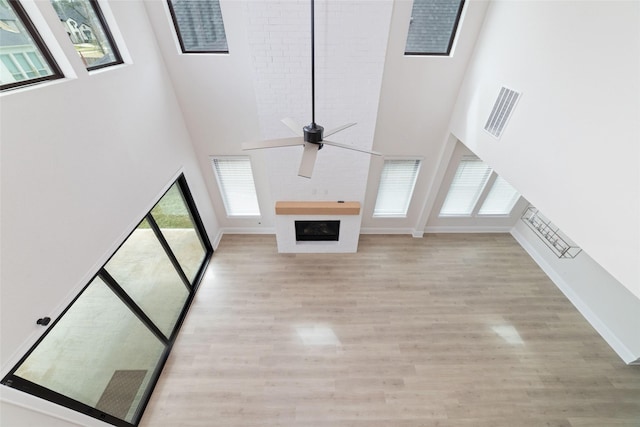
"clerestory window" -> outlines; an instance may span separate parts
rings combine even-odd
[[[0,0],[0,90],[5,90],[55,79],[62,78],[62,73],[38,32],[19,2],[15,0]]]
[[[119,64],[123,62],[101,10],[96,0],[51,0],[54,8],[77,52],[88,70],[93,70]]]
[[[167,0],[180,45],[183,53],[229,53],[219,0]]]
[[[464,5],[464,0],[414,0],[411,18],[404,55],[435,55],[446,56],[450,55]]]

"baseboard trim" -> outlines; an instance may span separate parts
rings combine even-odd
[[[640,360],[616,335],[596,314],[582,299],[578,294],[544,258],[540,254],[528,240],[517,228],[513,228],[510,233],[514,238],[548,276],[560,290],[570,301],[583,316],[596,330],[625,363],[630,364],[640,364]]]
[[[512,227],[510,226],[442,226],[427,226],[424,232],[427,233],[507,233],[511,232]]]
[[[223,235],[223,232],[220,230],[218,230],[218,232],[214,238],[212,242],[212,246],[215,252],[218,248],[218,247]]]
[[[366,234],[391,235],[406,234],[413,235],[414,230],[409,228],[382,228],[362,227],[360,230],[360,234]]]

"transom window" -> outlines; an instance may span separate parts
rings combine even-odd
[[[509,215],[521,196],[511,185],[498,175],[487,165],[475,156],[466,156],[461,159],[439,214],[440,217],[467,217],[475,215],[485,216],[494,215]]]
[[[260,216],[260,212],[251,166],[249,156],[228,156],[226,157],[212,157],[212,164],[217,180],[227,215],[230,217],[243,217]]]
[[[385,160],[382,172],[375,206],[373,216],[376,217],[406,217],[418,174],[421,162],[417,159],[401,160]]]
[[[49,51],[26,13],[18,1],[12,0],[0,0],[0,90],[4,90],[54,79],[63,78],[62,74]]]
[[[414,0],[411,18],[405,50],[405,55],[450,55],[464,4],[464,0]]]
[[[122,60],[98,3],[94,0],[51,0],[58,15],[77,52],[88,70],[93,70],[122,63]]]
[[[167,0],[181,48],[183,53],[228,53],[228,48],[222,15],[218,0]]]

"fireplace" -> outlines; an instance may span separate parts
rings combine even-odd
[[[303,221],[295,220],[296,242],[321,241],[339,241],[340,220],[329,220]]]

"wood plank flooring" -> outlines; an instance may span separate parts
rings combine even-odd
[[[626,366],[520,247],[509,234],[443,235],[415,239],[409,236],[361,235],[358,254],[278,254],[273,235],[225,235],[217,250],[140,425],[152,427],[254,427],[277,426],[324,427],[541,427],[640,427],[640,366]]]

